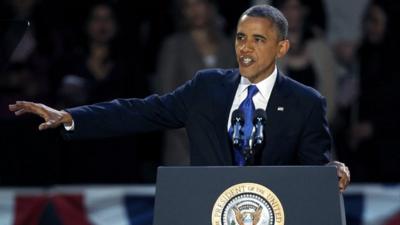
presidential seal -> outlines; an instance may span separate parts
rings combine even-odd
[[[224,191],[215,202],[212,213],[212,225],[284,225],[284,211],[281,202],[273,192],[267,188],[259,184],[253,183],[241,183],[233,186]]]

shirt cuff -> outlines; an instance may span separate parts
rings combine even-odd
[[[75,126],[73,125],[75,125],[73,120],[72,119],[72,124],[69,126],[65,124],[63,124],[66,131],[74,131]]]

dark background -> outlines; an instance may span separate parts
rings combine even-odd
[[[32,25],[27,29],[34,29],[37,42],[35,51],[30,58],[21,64],[8,65],[4,70],[12,70],[17,71],[26,70],[34,74],[21,86],[14,86],[6,80],[0,83],[0,186],[47,186],[57,184],[120,183],[154,183],[157,165],[161,165],[161,145],[162,132],[149,133],[109,139],[65,142],[61,137],[58,129],[40,132],[36,129],[42,120],[33,116],[16,117],[8,111],[8,105],[16,100],[26,100],[40,102],[52,106],[58,106],[59,101],[57,91],[62,75],[59,71],[67,71],[66,65],[74,65],[73,61],[65,64],[68,57],[73,58],[76,48],[85,42],[84,27],[89,8],[99,1],[40,0],[35,3],[34,9],[28,19]],[[124,84],[123,92],[119,92],[116,97],[144,97],[152,93],[150,81],[156,69],[157,55],[163,40],[175,30],[176,11],[172,0],[158,1],[112,1],[119,29],[116,50],[124,72]],[[371,87],[365,93],[379,96],[391,112],[376,115],[383,130],[387,130],[386,139],[379,139],[377,143],[385,145],[378,149],[369,150],[367,142],[356,150],[351,151],[337,143],[336,156],[355,171],[352,178],[356,182],[400,182],[396,172],[385,176],[374,171],[382,169],[388,160],[392,162],[387,170],[400,170],[398,158],[400,150],[397,143],[397,134],[398,116],[397,111],[398,81],[395,62],[396,54],[398,32],[392,28],[384,54],[388,59],[381,66],[393,74],[390,78],[380,77],[376,81],[384,81],[383,88],[375,89],[377,83],[369,83]],[[224,32],[233,39],[233,34],[237,20],[242,12],[251,5],[249,1],[220,1],[215,1],[220,13],[225,19]],[[319,1],[304,1],[313,9],[312,16],[316,24],[325,29],[325,14]],[[10,7],[9,0],[0,2],[0,18],[4,21],[18,21]],[[388,11],[388,21],[394,24],[400,11],[396,1],[381,1]],[[103,92],[102,100],[109,100],[114,98],[113,94],[108,95]],[[26,89],[34,83],[37,87],[36,91],[32,93]],[[341,142],[347,143],[334,134],[335,143]]]

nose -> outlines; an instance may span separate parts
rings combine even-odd
[[[252,43],[248,41],[245,41],[245,43],[244,41],[240,47],[240,52],[245,53],[246,53],[250,52],[254,50],[254,47]]]

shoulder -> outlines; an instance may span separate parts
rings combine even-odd
[[[326,121],[326,113],[327,107],[325,98],[319,92],[313,88],[305,85],[285,76],[280,76],[280,79],[284,80],[282,86],[285,91],[282,91],[285,96],[287,100],[287,104],[291,106],[292,110],[290,112],[294,113],[294,118],[303,118],[298,121],[309,121],[310,118],[316,118],[320,121]]]
[[[231,78],[237,75],[239,75],[238,69],[233,69],[235,68],[230,69],[214,68],[210,68],[208,69],[204,69],[197,71],[195,78],[195,79],[208,80],[222,80]]]
[[[204,90],[208,90],[221,87],[221,85],[225,86],[233,83],[239,79],[240,75],[238,69],[231,69],[213,68],[209,68],[211,69],[206,69],[198,70],[193,78],[190,82],[192,87],[197,87],[199,91],[204,92]]]
[[[296,96],[296,98],[304,102],[314,102],[318,101],[319,102],[325,98],[315,89],[309,86],[303,84],[281,73],[280,74],[280,79],[284,86],[292,96]]]
[[[212,68],[208,69],[198,70],[194,78],[194,82],[200,85],[204,85],[208,87],[220,87],[220,85],[228,85],[233,83],[238,80],[239,80],[240,76],[239,71],[237,68],[228,69],[216,68]]]

